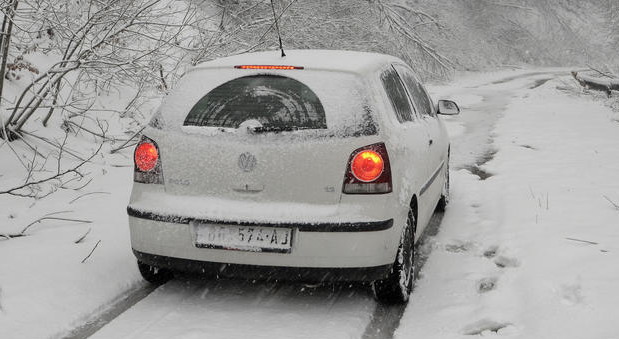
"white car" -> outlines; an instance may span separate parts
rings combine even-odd
[[[135,151],[134,183],[128,210],[132,247],[144,278],[152,283],[167,279],[172,271],[196,271],[217,276],[314,281],[372,281],[377,300],[387,302],[407,302],[412,284],[414,245],[438,205],[443,208],[449,197],[449,142],[445,127],[436,114],[459,114],[456,103],[441,100],[436,107],[414,73],[402,60],[388,55],[348,51],[290,50],[284,58],[277,52],[248,53],[203,63],[187,73],[173,93],[166,97],[147,128]]]

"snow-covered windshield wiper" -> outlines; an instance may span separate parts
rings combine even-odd
[[[256,134],[265,133],[274,133],[294,131],[310,129],[307,127],[288,126],[268,125],[263,125],[261,126],[257,126],[249,128],[247,129],[252,133]]]

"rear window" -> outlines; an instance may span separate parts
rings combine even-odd
[[[216,87],[198,101],[189,112],[184,122],[184,126],[202,126],[228,128],[237,128],[245,122],[251,122],[253,127],[276,131],[281,130],[327,129],[327,122],[323,105],[314,92],[306,85],[296,80],[287,77],[271,75],[254,75],[234,79]]]

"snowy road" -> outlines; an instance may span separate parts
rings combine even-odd
[[[193,277],[180,277],[154,290],[146,286],[132,293],[97,319],[82,326],[65,338],[70,339],[92,338],[202,338],[205,333],[209,333],[208,338],[236,338],[250,333],[257,338],[391,338],[406,307],[376,305],[368,285],[354,284],[344,284],[317,286],[290,283],[256,282],[232,280],[206,281]],[[424,237],[420,243],[421,250],[415,259],[415,266],[418,271],[422,269],[430,253],[423,244],[428,238]],[[436,214],[425,234],[433,236],[437,231],[443,214]],[[117,317],[110,325],[102,327]]]
[[[372,298],[366,291],[346,286],[333,286],[317,288],[308,288],[301,285],[257,283],[238,281],[216,281],[208,282],[180,279],[167,283],[91,338],[183,338],[204,338],[206,333],[211,338],[232,338],[239,337],[270,338],[313,338],[322,337],[341,338],[360,337],[370,317],[374,304]]]
[[[400,321],[406,307],[385,307],[376,304],[367,286],[334,285],[315,287],[308,287],[301,284],[269,283],[257,283],[237,281],[203,281],[187,278],[172,281],[158,288],[152,293],[98,331],[91,339],[116,338],[184,338],[217,338],[253,337],[264,338],[391,338]],[[537,72],[458,87],[434,88],[435,96],[453,98],[461,104],[464,113],[460,116],[448,119],[447,123],[452,135],[452,172],[464,169],[484,180],[490,175],[480,168],[492,158],[496,150],[493,145],[493,129],[508,105],[515,99],[521,98],[555,76],[555,72]],[[442,215],[437,215],[420,246],[416,266],[422,273],[426,270],[423,265],[436,245],[434,238],[439,230]],[[427,298],[417,289],[413,292],[412,303]],[[452,244],[454,253],[466,249],[467,244]],[[86,326],[83,332],[74,332],[73,338],[81,337],[93,328]],[[414,327],[416,321],[414,317],[406,317],[406,323]],[[448,215],[458,211],[448,210]],[[477,307],[473,302],[468,307]],[[508,258],[505,265],[511,265]],[[461,186],[455,183],[456,189]]]

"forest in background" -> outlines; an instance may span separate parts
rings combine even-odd
[[[614,52],[619,46],[619,3],[612,0],[588,0],[584,1],[564,0],[450,0],[444,1],[420,0],[398,1],[375,0],[331,1],[327,0],[305,1],[275,0],[276,13],[286,12],[280,18],[280,30],[286,48],[310,48],[347,49],[379,52],[396,55],[404,59],[424,77],[434,79],[448,77],[453,70],[487,70],[499,67],[532,65],[539,66],[583,66],[588,64],[611,68],[618,62]],[[265,34],[273,22],[270,2],[221,0],[217,2],[228,13],[222,19],[222,27],[230,42],[217,55],[277,47],[277,38],[272,30]]]

